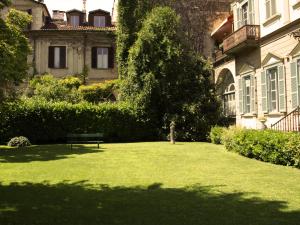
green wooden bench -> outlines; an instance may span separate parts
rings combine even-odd
[[[70,144],[72,150],[73,145],[76,144],[94,143],[96,143],[99,150],[99,146],[101,142],[102,144],[103,134],[101,133],[96,133],[82,134],[78,134],[72,133],[74,134],[67,134],[67,143]]]

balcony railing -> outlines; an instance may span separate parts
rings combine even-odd
[[[260,38],[260,26],[258,25],[246,25],[241,28],[233,33],[224,40],[223,44],[224,52],[227,53],[234,53],[241,49],[243,48],[241,47],[250,47],[257,46]]]

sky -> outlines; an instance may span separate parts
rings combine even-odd
[[[47,6],[51,14],[52,14],[52,10],[61,10],[66,11],[72,9],[77,9],[82,10],[83,6],[82,0],[44,0],[44,2]],[[115,0],[87,0],[87,11],[89,11],[97,9],[102,9],[110,12],[111,14],[113,6],[113,1]]]

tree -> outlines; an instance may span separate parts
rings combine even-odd
[[[152,120],[156,127],[163,127],[166,131],[171,120],[176,120],[177,126],[182,132],[181,137],[183,139],[201,140],[205,138],[206,133],[210,127],[210,124],[214,124],[218,113],[218,105],[213,90],[213,86],[210,80],[211,71],[206,61],[199,56],[192,52],[187,50],[183,41],[184,36],[180,31],[180,20],[175,11],[168,7],[157,7],[152,10],[143,22],[140,30],[137,34],[137,40],[129,50],[127,75],[124,79],[123,86],[121,90],[122,97],[134,105],[140,112],[145,114],[145,118]]]
[[[10,9],[8,14],[4,20],[0,18],[0,88],[10,82],[20,82],[27,74],[28,67],[27,62],[27,56],[30,51],[30,46],[28,40],[23,32],[26,27],[31,20],[31,16],[26,13],[22,12],[12,9]],[[4,7],[9,5],[9,1],[5,0],[1,0],[0,5],[0,9]]]

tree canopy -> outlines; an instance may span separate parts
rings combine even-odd
[[[218,106],[213,91],[213,86],[210,80],[211,71],[206,61],[196,54],[186,49],[179,30],[180,24],[180,20],[175,11],[168,7],[157,7],[152,10],[143,22],[140,30],[137,34],[137,39],[129,51],[128,62],[128,69],[121,92],[124,99],[130,102],[146,114],[145,118],[150,118],[157,127],[164,127],[166,130],[171,120],[175,120],[182,133],[180,138],[198,140],[203,139],[210,125],[214,123],[217,116]]]

